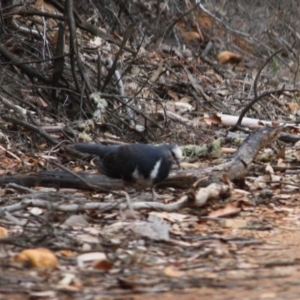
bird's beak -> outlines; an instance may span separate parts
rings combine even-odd
[[[178,159],[174,158],[175,161],[178,168],[179,171],[181,168],[180,161]]]
[[[181,168],[180,163],[182,156],[182,152],[181,148],[177,145],[173,146],[171,152],[172,153],[173,161],[174,163],[175,161],[178,168],[179,169]]]

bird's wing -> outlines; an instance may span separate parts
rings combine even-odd
[[[100,162],[98,166],[101,173],[113,178],[119,178],[123,179],[127,181],[131,181],[133,179],[132,175],[136,168],[136,158],[135,154],[136,154],[130,146],[121,146],[106,154]]]
[[[139,173],[142,174],[145,179],[150,179],[155,181],[153,182],[158,182],[164,180],[168,176],[172,163],[172,155],[169,149],[165,145],[159,146],[148,145],[144,145],[141,147],[139,146],[135,146],[136,158],[138,162],[139,160],[138,169]]]

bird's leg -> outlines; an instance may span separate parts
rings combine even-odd
[[[161,199],[170,200],[174,198],[172,195],[166,196],[167,195],[162,195],[158,194],[155,190],[155,186],[152,186],[151,190],[152,192],[152,197],[153,201],[158,201],[156,200]]]
[[[166,198],[162,195],[159,195],[155,190],[155,186],[152,186],[151,190],[152,192],[152,197],[153,201],[157,201],[159,199]]]
[[[121,194],[122,192],[125,196],[127,203],[129,209],[133,217],[136,217],[131,201],[131,199],[129,195],[126,191],[122,191]]]

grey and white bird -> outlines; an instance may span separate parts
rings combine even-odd
[[[96,161],[96,166],[101,173],[112,178],[123,179],[125,184],[139,189],[143,189],[149,187],[153,187],[160,182],[167,178],[174,161],[180,169],[180,161],[182,158],[182,150],[178,145],[170,144],[165,144],[158,146],[147,144],[112,145],[108,146],[102,144],[82,143],[74,144],[74,149],[78,151],[95,155],[100,158]]]

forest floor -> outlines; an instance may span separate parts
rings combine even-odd
[[[109,9],[102,11],[103,5],[98,7],[96,22],[87,26],[84,13],[75,15],[75,21],[78,49],[74,51],[69,29],[65,33],[63,69],[59,68],[60,56],[53,61],[53,53],[59,53],[55,45],[58,22],[71,19],[57,2],[40,0],[12,13],[9,4],[3,8],[5,30],[1,32],[0,57],[0,103],[1,107],[0,138],[0,300],[43,299],[95,299],[176,300],[203,299],[300,299],[300,213],[298,132],[299,94],[297,87],[298,69],[291,71],[299,63],[289,48],[279,51],[280,47],[258,35],[255,40],[247,34],[240,34],[249,24],[237,22],[238,29],[230,30],[222,7],[219,12],[184,5],[190,1],[134,1],[119,14],[119,1],[102,1]],[[178,143],[185,153],[181,172],[187,176],[196,169],[200,171],[224,163],[244,140],[245,132],[226,138],[227,129],[235,124],[242,110],[255,98],[247,113],[248,118],[242,125],[247,134],[254,128],[265,126],[270,121],[274,127],[284,121],[284,132],[294,139],[286,144],[273,144],[261,150],[252,164],[243,184],[232,185],[231,192],[226,199],[214,199],[201,208],[186,208],[170,211],[165,207],[190,193],[190,189],[170,187],[157,189],[163,196],[161,209],[150,209],[151,193],[146,191],[130,194],[132,204],[141,203],[148,206],[133,212],[123,194],[58,184],[57,174],[52,177],[52,184],[40,184],[41,172],[69,170],[68,175],[79,172],[96,172],[91,159],[74,154],[65,146],[80,141],[110,144],[135,143]],[[133,18],[136,22],[133,34],[123,46],[122,36]],[[189,145],[202,146],[208,144],[205,154],[186,150]],[[76,9],[90,8],[90,1],[81,1]],[[219,148],[212,150],[212,141],[221,140]],[[118,59],[113,73],[111,61]],[[280,36],[272,31],[269,38]],[[22,26],[15,29],[16,19]]]

